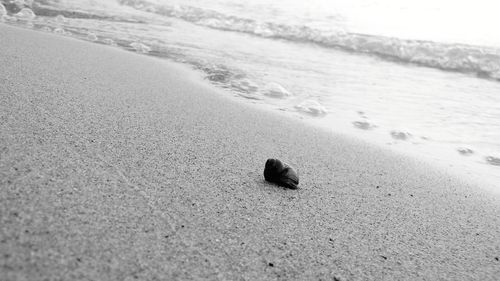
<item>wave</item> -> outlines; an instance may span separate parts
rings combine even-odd
[[[299,25],[291,25],[269,22],[261,22],[251,19],[227,15],[216,11],[189,6],[156,4],[143,0],[116,0],[121,4],[145,11],[184,20],[202,26],[225,31],[239,32],[261,37],[286,40],[295,42],[310,43],[351,52],[372,55],[387,60],[403,63],[409,63],[449,71],[468,73],[481,77],[500,81],[500,49],[489,47],[485,47],[461,44],[450,44],[419,40],[409,40],[391,37],[346,32],[342,30],[321,31],[307,26]]]

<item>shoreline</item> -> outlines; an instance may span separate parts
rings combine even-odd
[[[348,138],[355,138],[367,143],[404,156],[421,160],[458,178],[470,184],[479,186],[483,189],[495,194],[500,194],[498,158],[494,149],[463,143],[454,145],[436,140],[434,135],[416,131],[410,126],[406,128],[401,128],[401,124],[393,126],[388,126],[376,118],[368,118],[363,111],[353,112],[338,112],[333,108],[324,116],[319,117],[302,112],[297,107],[301,98],[295,97],[288,101],[273,98],[269,100],[260,100],[267,95],[262,93],[260,98],[248,93],[242,94],[235,90],[224,89],[229,85],[222,85],[211,81],[211,70],[200,70],[196,64],[182,62],[189,72],[194,71],[201,74],[204,82],[216,87],[214,92],[224,92],[225,96],[235,95],[245,103],[258,103],[258,107],[272,109],[276,112],[285,111],[287,115],[300,119],[312,126],[317,127],[330,133],[344,135]],[[146,55],[163,59],[162,51],[155,50]],[[133,52],[129,45],[125,44],[118,47]],[[393,137],[391,132],[401,134],[405,138]],[[94,43],[108,45],[104,40],[99,41],[89,41]],[[445,75],[441,70],[433,69],[438,75]],[[86,38],[70,36],[88,42]],[[169,63],[177,60],[174,58],[168,58]],[[463,154],[458,150],[468,151]],[[421,83],[426,83],[424,79]]]
[[[471,279],[494,280],[499,274],[500,199],[429,166],[346,137],[329,134],[298,121],[227,98],[177,65],[156,59],[68,38],[0,25],[0,83],[1,102],[0,213],[0,264],[7,280],[48,278],[79,279],[228,279],[329,279],[352,280],[375,279]],[[274,156],[299,169],[300,183],[298,191],[286,190],[265,182],[262,176],[265,160]]]

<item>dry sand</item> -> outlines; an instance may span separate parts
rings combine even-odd
[[[238,103],[197,80],[186,69],[157,59],[71,39],[0,25],[0,280],[7,280],[277,280],[486,280],[498,280],[500,273],[500,198],[463,183],[423,164],[341,136],[335,136],[307,126],[298,121]],[[287,190],[265,182],[261,173],[268,157],[277,157],[297,166],[301,179],[300,190]]]

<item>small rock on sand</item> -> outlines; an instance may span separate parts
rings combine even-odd
[[[297,174],[293,168],[277,159],[268,159],[265,164],[264,177],[266,181],[272,182],[285,187],[293,189],[297,189],[299,182],[299,178]]]

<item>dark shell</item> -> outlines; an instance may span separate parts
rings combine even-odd
[[[265,165],[264,176],[265,180],[271,182],[275,183],[282,186],[293,189],[298,189],[299,179],[298,175],[293,168],[284,163],[277,159],[268,159]]]

